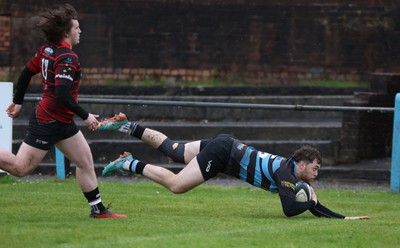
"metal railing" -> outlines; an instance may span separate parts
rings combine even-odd
[[[394,113],[394,108],[386,107],[366,107],[344,106],[332,106],[310,105],[302,105],[296,104],[292,105],[288,104],[265,104],[243,103],[233,103],[211,102],[180,101],[152,100],[123,99],[105,98],[101,99],[93,98],[80,98],[78,102],[83,103],[113,104],[141,105],[142,106],[166,106],[189,107],[201,107],[224,108],[247,109],[283,110],[306,111],[326,111],[349,112],[369,112],[390,113]],[[24,97],[25,101],[40,101],[42,97]]]

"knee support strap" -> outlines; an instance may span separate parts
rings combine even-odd
[[[171,140],[167,138],[167,139],[163,141],[163,142],[158,148],[158,150],[173,160],[175,162],[182,163],[186,162],[184,160],[184,152],[185,146],[184,144],[172,141]]]

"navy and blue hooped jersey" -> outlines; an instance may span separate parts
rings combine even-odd
[[[295,176],[296,164],[294,160],[290,158],[290,159],[264,152],[259,151],[252,147],[248,146],[236,139],[232,147],[231,158],[231,162],[224,172],[225,173],[245,181],[250,184],[280,195],[289,196],[290,198],[294,198],[294,191],[296,180]]]
[[[273,193],[279,193],[281,200],[284,213],[288,216],[294,216],[302,213],[307,210],[311,210],[312,214],[318,217],[337,218],[345,219],[345,216],[332,211],[318,202],[315,206],[315,201],[303,202],[296,202],[294,192],[296,181],[295,175],[296,171],[296,163],[293,158],[286,158],[268,153],[259,151],[252,147],[246,145],[236,139],[233,143],[229,161],[223,172],[223,173],[234,176],[255,186],[269,191]]]

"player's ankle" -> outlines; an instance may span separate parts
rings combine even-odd
[[[129,172],[130,170],[133,174],[134,173],[142,175],[143,173],[144,167],[147,165],[139,160],[135,159],[132,161],[131,162],[129,166]]]

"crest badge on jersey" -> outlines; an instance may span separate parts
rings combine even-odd
[[[47,46],[44,50],[44,53],[48,55],[52,55],[54,52],[52,48],[48,47]]]

